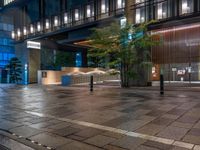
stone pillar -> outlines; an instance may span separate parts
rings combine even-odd
[[[15,53],[17,58],[21,61],[22,67],[22,72],[21,76],[22,80],[20,83],[21,84],[26,84],[26,82],[31,83],[36,83],[37,81],[37,71],[40,70],[40,50],[34,49],[28,49],[27,47],[26,40],[25,42],[16,44],[15,47]],[[28,70],[24,69],[26,68],[26,65],[28,65]]]
[[[126,2],[125,14],[127,19],[128,23],[130,23],[134,24],[134,19],[135,21],[134,17],[135,19],[134,10],[132,9],[135,2],[135,0],[125,0]]]
[[[25,64],[28,64],[29,60],[29,50],[27,48],[26,42],[22,42],[24,43],[19,43],[15,44],[15,52],[16,56],[21,62],[22,68],[22,72],[21,76],[22,80],[20,83],[21,84],[25,84],[26,81],[25,76],[26,76],[25,71]]]

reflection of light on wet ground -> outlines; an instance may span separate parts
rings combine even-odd
[[[184,95],[178,95],[178,97],[182,98],[186,98],[188,96]]]

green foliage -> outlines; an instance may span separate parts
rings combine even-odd
[[[10,59],[12,60],[10,60],[8,65],[6,67],[9,71],[10,78],[10,82],[13,83],[17,83],[22,80],[21,77],[22,69],[21,71],[22,64],[21,66],[21,61],[16,57],[12,58]]]
[[[122,86],[127,87],[129,86],[129,81],[131,78],[134,79],[138,77],[140,72],[138,66],[143,67],[151,65],[151,54],[150,50],[152,46],[156,45],[161,41],[153,41],[152,39],[153,37],[149,33],[147,29],[148,25],[153,22],[148,22],[150,23],[145,23],[138,26],[135,26],[128,24],[124,27],[122,29],[118,23],[114,23],[109,26],[103,28],[99,28],[93,29],[93,33],[90,38],[91,43],[91,47],[89,51],[89,59],[97,59],[97,57],[100,62],[106,59],[104,58],[108,58],[109,62],[108,64],[110,68],[119,69],[121,72]]]
[[[58,67],[70,67],[75,65],[75,54],[72,53],[59,51],[59,53],[58,51],[56,55],[55,66]]]

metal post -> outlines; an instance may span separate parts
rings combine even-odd
[[[163,95],[164,95],[164,78],[162,73],[160,76],[160,94]]]
[[[160,75],[160,94],[163,95],[164,95],[164,78],[163,73],[164,75],[163,70],[163,66],[161,66]]]
[[[90,90],[92,93],[93,89],[93,75],[91,75],[90,78]]]

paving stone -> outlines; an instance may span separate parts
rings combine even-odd
[[[110,150],[128,150],[126,149],[115,146],[111,145],[107,145],[103,147],[105,148],[103,149]]]
[[[200,121],[198,121],[194,126],[193,128],[197,128],[200,129]]]
[[[158,142],[150,141],[146,141],[146,142],[142,144],[145,146],[146,146],[158,149],[165,150],[170,150],[174,147],[171,145],[163,144]]]
[[[167,126],[174,121],[173,119],[163,118],[160,118],[153,120],[151,123],[159,125]]]
[[[163,130],[158,134],[156,135],[158,136],[171,139],[179,140],[187,133],[189,129],[181,128],[170,126],[169,126]]]
[[[56,149],[59,150],[103,150],[100,148],[98,148],[94,146],[83,143],[76,141],[74,141],[70,143],[65,145],[58,148]]]
[[[98,147],[103,147],[108,144],[109,144],[117,139],[113,138],[101,135],[97,135],[97,136],[92,137],[84,141],[85,142],[89,144],[94,145]]]
[[[171,126],[183,128],[191,129],[192,128],[194,124],[188,123],[184,123],[176,121],[174,122],[169,126]]]
[[[175,146],[176,147],[174,147],[170,150],[190,150],[185,148]]]
[[[68,136],[67,137],[67,138],[72,139],[78,141],[82,141],[88,138],[78,136],[76,135],[70,135]]]
[[[71,127],[67,127],[65,128],[60,129],[56,130],[53,130],[52,133],[54,133],[60,136],[64,136],[62,137],[66,136],[76,133],[80,131],[80,129],[75,128]]]
[[[187,111],[183,109],[174,109],[166,113],[168,114],[177,115],[181,115],[185,113]]]
[[[158,125],[150,123],[151,124],[148,124],[137,130],[135,131],[137,132],[149,135],[154,135],[161,131],[166,127],[164,126]]]
[[[192,129],[187,133],[189,135],[200,136],[200,129],[194,129],[196,128]]]
[[[9,130],[13,128],[15,128],[23,125],[18,123],[5,120],[0,120],[0,129]]]
[[[189,116],[183,116],[177,120],[178,122],[187,123],[196,123],[199,119],[199,117],[197,118]]]
[[[20,126],[22,127],[18,127],[10,130],[12,132],[16,134],[24,137],[28,137],[36,135],[43,132],[43,131],[35,129],[36,128],[32,128],[27,126]]]
[[[147,146],[142,145],[137,148],[135,149],[138,150],[159,150],[159,149]]]
[[[145,115],[147,115],[155,117],[158,117],[164,114],[166,112],[164,111],[158,110],[154,110],[149,113]]]
[[[99,134],[103,132],[104,131],[92,128],[88,128],[86,129],[81,131],[77,133],[74,134],[82,137],[87,137],[88,138]]]
[[[55,148],[59,147],[68,143],[71,143],[72,141],[72,140],[58,136],[54,134],[46,133],[42,133],[31,137],[30,136],[31,140],[33,140],[42,144]]]
[[[55,129],[61,129],[67,127],[71,125],[71,123],[63,122],[50,126],[48,126],[48,128]]]
[[[149,121],[138,120],[135,120],[131,121],[124,123],[117,127],[118,128],[130,131],[132,131],[136,130],[141,127],[148,123]]]
[[[125,136],[122,134],[111,132],[105,132],[100,134],[106,136],[111,137],[117,139],[119,139]]]
[[[191,144],[196,144],[200,145],[200,136],[188,135],[186,135],[183,139],[184,142],[193,143]]]
[[[162,118],[166,118],[175,120],[179,118],[181,116],[177,115],[167,114],[163,114],[165,115],[161,116]]]
[[[124,137],[120,139],[119,139],[112,143],[110,144],[112,145],[123,148],[127,149],[131,149],[131,150],[135,149],[146,141],[147,140],[139,139],[141,138],[128,137]]]

